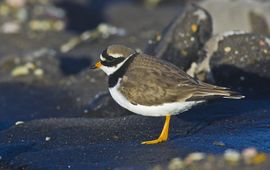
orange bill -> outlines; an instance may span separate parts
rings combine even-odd
[[[94,64],[96,65],[91,66],[90,69],[96,69],[101,67],[102,65],[100,61],[99,61]]]

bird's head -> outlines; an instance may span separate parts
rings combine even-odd
[[[90,68],[95,69],[99,68],[103,70],[107,75],[111,75],[112,74],[120,68],[125,62],[130,57],[136,53],[136,51],[130,48],[126,47],[122,45],[111,45],[103,51],[101,55],[100,53],[100,61],[96,61],[98,62]]]

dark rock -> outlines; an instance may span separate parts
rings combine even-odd
[[[164,31],[163,34],[155,36],[155,39],[149,41],[149,43],[146,49],[146,53],[168,61],[173,63],[181,68],[185,70],[189,68],[192,61],[196,61],[198,58],[198,54],[199,50],[203,47],[204,43],[209,39],[212,33],[212,22],[211,17],[206,10],[198,6],[193,4],[186,7],[183,12],[179,13],[171,23]]]
[[[91,116],[96,115],[93,117],[112,117],[125,116],[131,114],[135,114],[123,108],[113,100],[109,92],[103,92],[105,93],[100,93],[96,95],[94,99],[90,101],[88,105],[85,109],[89,111],[91,114],[88,115]]]
[[[268,85],[270,78],[270,40],[266,37],[259,35],[240,32],[229,32],[222,35],[223,36],[218,36],[209,41],[207,45],[206,44],[207,57],[205,60],[209,62],[209,64],[207,67],[207,62],[203,62],[200,66],[205,66],[205,70],[211,72],[215,81],[220,84],[225,84],[230,86],[250,88],[260,90],[264,90],[268,89]]]
[[[41,118],[58,117],[66,116],[68,117],[73,116],[80,115],[77,111],[76,113],[77,108],[75,104],[77,100],[71,96],[65,91],[60,88],[62,87],[52,86],[44,86],[42,83],[28,84],[20,82],[2,82],[0,85],[0,94],[1,92],[0,101],[0,108],[1,112],[0,129],[6,128],[14,124],[18,121],[24,121]]]
[[[157,164],[166,164],[171,159],[177,157],[183,157],[189,153],[197,151],[209,153],[221,153],[228,148],[241,149],[251,146],[255,146],[261,151],[268,151],[270,146],[268,138],[269,118],[269,99],[265,98],[261,99],[248,99],[240,101],[231,101],[215,102],[207,105],[203,105],[177,116],[172,117],[170,136],[170,141],[157,145],[140,145],[141,141],[155,138],[159,135],[165,118],[154,118],[134,115],[125,117],[109,119],[105,118],[92,119],[86,118],[56,118],[36,120],[17,125],[0,132],[0,153],[2,160],[0,163],[0,167],[4,165],[14,169],[25,166],[28,169],[66,169],[70,166],[73,169],[111,169],[120,168],[147,169]],[[213,144],[216,140],[224,142],[224,146],[218,146]]]

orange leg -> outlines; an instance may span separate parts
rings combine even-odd
[[[168,137],[169,130],[170,120],[170,115],[169,115],[167,116],[166,117],[165,123],[164,125],[161,133],[158,139],[147,141],[142,142],[141,144],[155,144],[167,141]]]

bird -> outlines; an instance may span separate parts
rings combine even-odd
[[[108,89],[113,99],[122,107],[134,113],[145,116],[165,117],[165,122],[162,131],[157,139],[140,142],[142,144],[155,144],[167,141],[168,139],[171,116],[179,114],[188,110],[194,106],[210,99],[220,98],[237,99],[245,98],[244,96],[227,88],[209,84],[196,79],[190,76],[184,71],[171,63],[153,56],[148,55],[120,44],[114,44],[107,47],[100,55],[100,60],[95,63],[90,69],[100,69],[106,73],[108,77]]]

